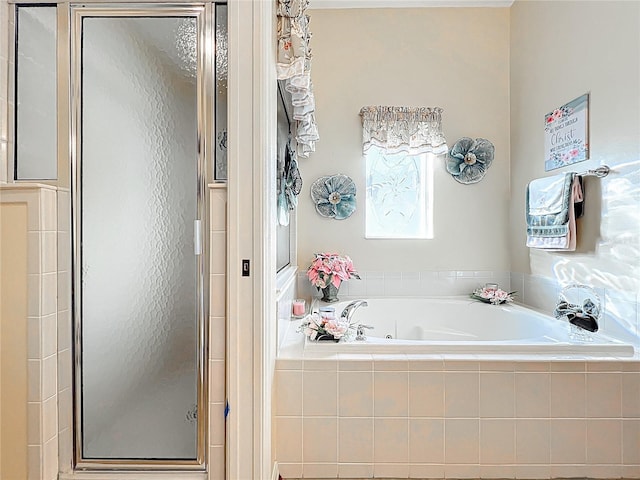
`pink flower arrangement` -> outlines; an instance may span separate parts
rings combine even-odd
[[[319,314],[316,313],[309,315],[301,325],[300,329],[310,340],[314,341],[318,339],[329,339],[338,340],[346,335],[349,329],[349,325],[334,318],[329,319],[322,317]]]
[[[507,292],[494,286],[485,286],[477,289],[471,294],[471,298],[481,301],[485,303],[490,303],[494,305],[509,303],[513,301],[513,295],[517,292]]]
[[[324,288],[332,284],[338,289],[342,281],[346,281],[352,278],[360,279],[359,275],[355,272],[352,261],[348,256],[340,255],[336,253],[317,253],[307,271],[308,278],[312,285],[319,289]]]

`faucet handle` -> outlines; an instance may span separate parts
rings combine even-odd
[[[358,324],[356,330],[357,332],[355,340],[358,341],[363,341],[367,338],[363,331],[366,329],[373,329],[374,327],[370,325],[360,324]]]

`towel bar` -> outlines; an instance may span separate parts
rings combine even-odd
[[[602,165],[594,169],[591,169],[581,173],[576,174],[582,176],[595,176],[599,178],[601,178],[605,177],[609,174],[610,170],[610,167],[606,165]]]

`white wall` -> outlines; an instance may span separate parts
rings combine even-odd
[[[358,271],[415,272],[433,270],[508,270],[509,120],[509,10],[505,8],[430,8],[414,9],[312,10],[311,14],[314,87],[321,140],[314,155],[299,162],[304,182],[299,204],[298,249],[299,266],[304,269],[316,251],[336,251],[350,255]],[[443,128],[450,146],[462,136],[487,138],[496,146],[496,157],[485,178],[478,184],[465,186],[458,183],[446,172],[443,158],[437,162],[435,177],[435,238],[431,240],[364,240],[364,206],[365,202],[364,161],[361,151],[362,130],[359,112],[364,105],[439,106],[444,109]],[[358,210],[349,218],[341,221],[319,217],[310,199],[310,186],[319,176],[342,173],[353,177],[358,189]]]
[[[571,1],[540,2],[518,1],[511,7],[511,171],[510,246],[512,271],[546,277],[560,283],[576,281],[607,289],[636,292],[640,289],[640,31],[640,1],[575,2]],[[578,223],[578,247],[576,253],[551,253],[525,248],[524,208],[526,184],[532,179],[564,171],[581,171],[607,163],[614,171],[605,179],[587,178],[585,188],[585,215]],[[587,92],[590,92],[590,160],[551,172],[544,172],[543,125],[545,113]]]

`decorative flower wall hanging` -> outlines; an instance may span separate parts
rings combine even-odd
[[[463,184],[470,184],[479,182],[484,176],[494,157],[495,148],[491,142],[482,138],[472,139],[467,137],[463,137],[454,144],[449,153],[446,166],[447,170],[453,177],[457,181]]]
[[[339,220],[348,218],[356,209],[356,188],[352,179],[346,175],[338,174],[330,176],[323,176],[316,180],[311,187],[311,196],[317,211],[321,216],[329,218],[334,218]]]

